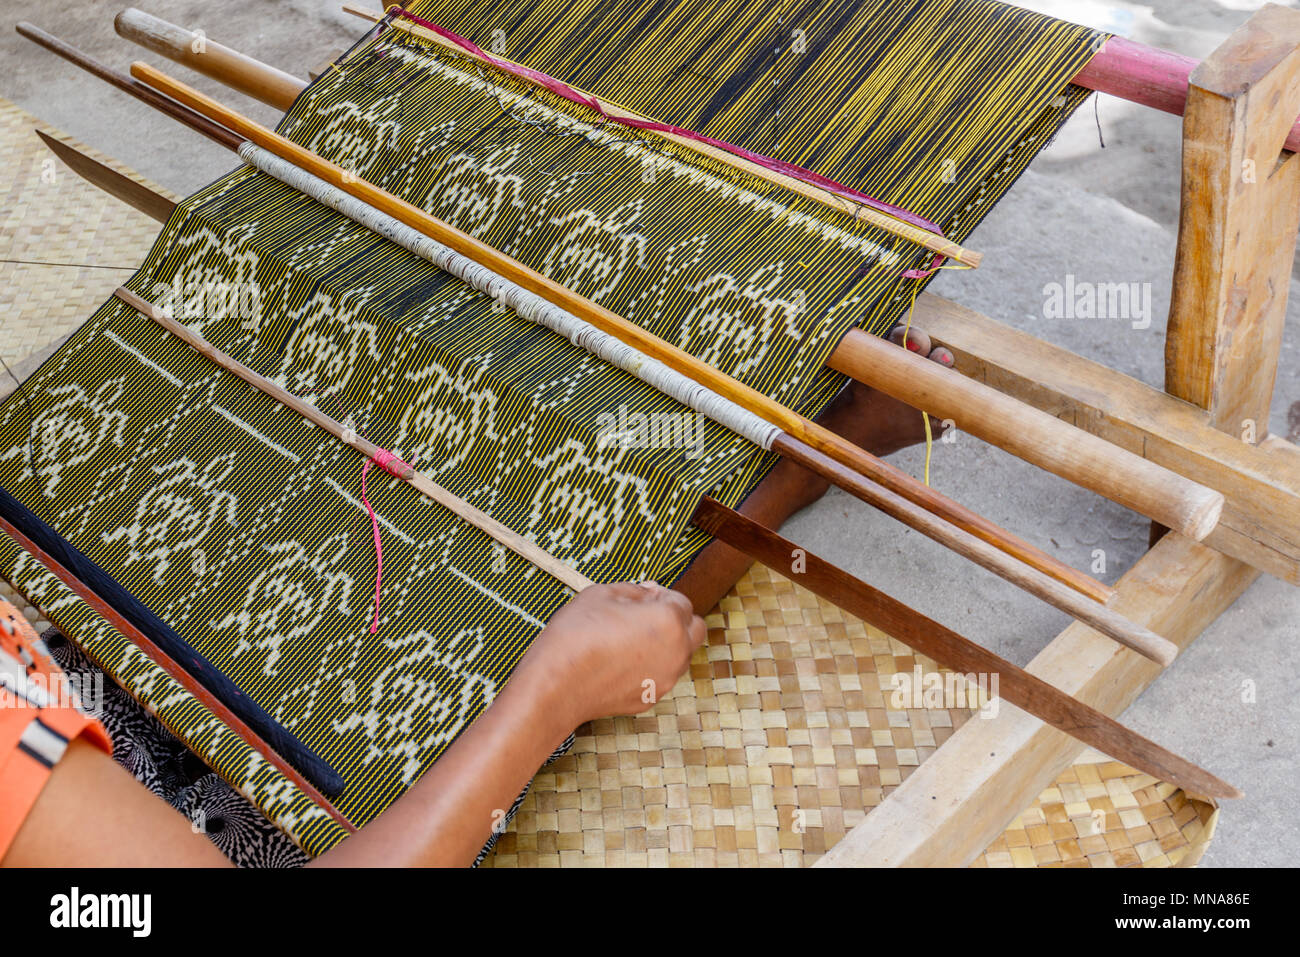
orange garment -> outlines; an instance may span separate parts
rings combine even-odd
[[[4,856],[70,741],[84,734],[87,740],[111,755],[113,746],[101,722],[83,713],[66,678],[24,616],[9,603],[0,599],[0,860]]]

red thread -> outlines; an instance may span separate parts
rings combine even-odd
[[[401,470],[412,468],[392,452],[378,447],[374,456],[365,461],[361,479],[361,499],[371,519],[376,555],[376,577],[374,607],[374,616],[370,630],[370,634],[375,634],[378,628],[382,575],[382,545],[377,515],[367,498],[366,485],[368,471],[373,463],[396,478],[407,479]]]
[[[412,467],[387,449],[378,448],[373,458],[374,464],[395,477],[401,479],[407,479],[403,471],[412,469]]]
[[[648,120],[611,116],[595,98],[589,98],[563,82],[538,71],[491,55],[470,41],[432,22],[415,15],[398,6],[389,7],[388,16],[396,15],[415,22],[501,69],[539,84],[565,99],[591,109],[607,121],[630,127],[679,136],[724,150],[770,170],[794,178],[865,206],[870,207],[940,236],[946,235],[938,225],[905,209],[876,199],[802,167],[756,153],[747,149],[679,127]]]
[[[914,279],[927,279],[940,269],[946,257],[936,252],[928,268],[916,269],[906,271],[901,275],[905,278]]]

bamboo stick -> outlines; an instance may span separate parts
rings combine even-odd
[[[1225,503],[1223,495],[963,375],[855,329],[845,336],[827,365],[938,418],[951,420],[957,427],[1198,541],[1214,530]]]
[[[221,351],[185,325],[176,321],[161,308],[122,286],[114,291],[115,297],[159,325],[213,362],[371,459],[386,451],[330,417],[314,406]],[[482,511],[442,487],[407,463],[402,462],[384,467],[389,472],[448,509],[498,542],[574,590],[580,591],[591,585],[591,581],[575,569]]]

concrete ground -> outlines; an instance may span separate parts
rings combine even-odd
[[[1154,384],[1162,382],[1163,319],[1167,310],[1178,206],[1180,125],[1178,119],[1105,97],[1081,110],[968,243],[988,256],[979,272],[946,272],[932,290]],[[1300,592],[1266,577],[1255,584],[1123,717],[1127,724],[1239,785],[1248,797],[1226,807],[1204,865],[1279,866],[1300,856],[1300,831],[1294,813],[1300,704],[1287,687],[1297,670],[1289,655],[1300,636]],[[126,0],[75,0],[61,8],[0,0],[0,95],[177,192],[191,192],[234,166],[230,155],[14,35],[11,25],[28,18],[118,67],[140,54],[113,33],[112,18]],[[1062,615],[836,491],[787,525],[787,535],[1017,662],[1025,663],[1067,623]],[[1117,579],[1145,550],[1147,523],[1137,516],[963,435],[934,449],[933,485],[1078,567],[1090,567],[1095,549],[1105,550],[1107,581]],[[363,23],[339,12],[337,0],[147,0],[143,8],[299,75],[360,35]],[[1023,5],[1195,56],[1204,56],[1262,3],[1252,0],[1150,0],[1141,6],[1098,0],[1021,0]],[[1151,327],[1137,330],[1123,320],[1044,319],[1045,285],[1077,281],[1151,283]],[[1297,353],[1300,289],[1292,288],[1291,317],[1270,431],[1295,438],[1300,428],[1300,362]],[[201,78],[186,77],[267,122],[274,113]],[[916,450],[896,456],[896,463],[918,474],[923,456]],[[1098,117],[1107,148],[1098,143]]]

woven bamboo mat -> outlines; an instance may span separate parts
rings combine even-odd
[[[0,168],[8,174],[0,183],[0,357],[11,366],[70,333],[110,296],[114,288],[133,273],[146,254],[160,228],[156,222],[88,184],[58,161],[33,132],[36,127],[72,143],[5,99],[0,99]],[[80,144],[73,145],[142,183],[157,189],[134,173]]]
[[[974,713],[966,707],[904,707],[894,701],[893,674],[939,671],[933,662],[765,569],[755,568],[708,618],[709,636],[677,688],[647,716],[596,721],[580,729],[573,752],[538,773],[529,796],[486,866],[797,866],[811,864],[877,805]],[[159,224],[87,184],[53,158],[33,133],[37,120],[0,99],[0,161],[9,178],[0,184],[0,357],[14,367],[75,329],[144,258]],[[1090,752],[1079,759],[975,862],[975,866],[1167,866],[1195,864],[1212,836],[1217,811],[1164,784]],[[38,613],[2,582],[0,592],[38,621]],[[76,143],[79,148],[141,182],[133,172]]]
[[[486,866],[802,866],[811,864],[875,807],[967,720],[979,720],[969,708],[909,707],[920,702],[895,694],[894,674],[939,673],[935,663],[765,568],[756,565],[708,618],[709,635],[682,681],[648,716],[597,721],[580,728],[573,752],[538,773],[531,792]],[[974,864],[980,867],[1089,866],[1166,866],[1195,864],[1212,836],[1217,810],[1131,769],[1088,751],[1030,806]]]

